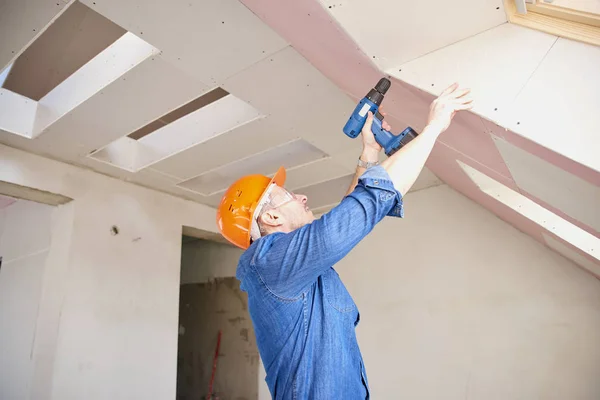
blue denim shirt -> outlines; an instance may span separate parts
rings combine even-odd
[[[248,297],[249,311],[254,326],[258,349],[266,371],[266,381],[274,399],[348,400],[370,398],[366,371],[356,337],[355,328],[360,318],[357,307],[333,266],[351,251],[386,215],[403,217],[402,196],[394,187],[388,174],[380,165],[366,171],[360,178],[355,189],[330,211],[311,223],[289,233],[273,233],[257,240],[240,257],[236,275]]]

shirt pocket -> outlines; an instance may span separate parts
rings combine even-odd
[[[327,300],[331,306],[340,312],[350,312],[356,310],[356,306],[350,294],[342,282],[337,272],[333,268],[329,268],[322,276],[324,293]]]

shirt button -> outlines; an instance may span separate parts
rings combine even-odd
[[[374,182],[377,186],[378,182],[376,179]]]

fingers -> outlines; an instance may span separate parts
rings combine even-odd
[[[470,93],[471,90],[467,88],[468,89],[462,89],[458,90],[453,93],[452,92],[452,97],[457,99],[462,97]]]
[[[473,104],[470,102],[468,103],[462,104],[458,104],[455,106],[455,110],[469,110],[473,108]]]
[[[374,114],[370,111],[368,111],[367,116],[363,130],[365,130],[370,131],[374,116]]]
[[[458,87],[458,83],[456,82],[455,82],[444,90],[439,96],[440,97],[445,96],[449,94],[454,92]]]
[[[473,102],[473,98],[470,96],[465,96],[451,101],[452,104],[464,104]]]

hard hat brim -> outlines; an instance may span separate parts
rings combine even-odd
[[[286,171],[284,167],[282,165],[274,175],[273,177],[267,186],[267,189],[271,184],[275,183],[279,186],[283,186],[285,184],[286,178]],[[252,205],[251,210],[251,214],[254,219],[254,215],[256,208],[263,200],[263,199],[267,192],[267,190],[265,190],[256,203]]]

